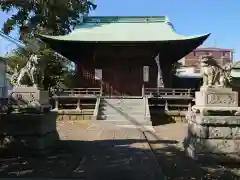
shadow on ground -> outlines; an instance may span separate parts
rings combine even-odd
[[[222,164],[214,163],[214,160],[209,159],[208,158],[208,163],[207,163],[203,161],[202,162],[198,161],[198,162],[193,160],[189,157],[187,157],[185,153],[181,148],[177,148],[176,146],[167,146],[165,147],[154,150],[159,162],[160,162],[165,165],[162,166],[163,173],[164,171],[167,178],[167,179],[172,180],[184,179],[185,180],[193,179],[200,180],[213,180],[211,179],[222,180],[229,179],[233,180],[238,179],[240,178],[238,172],[234,171],[233,171],[236,167],[239,172],[239,165],[240,164]],[[212,162],[211,165],[209,162]]]
[[[173,117],[167,114],[166,112],[162,111],[155,112],[151,112],[151,111],[150,109],[151,117],[152,125],[155,126],[164,125],[169,124],[176,123],[176,122]]]
[[[96,179],[109,180],[131,180],[135,179],[139,180],[144,179],[155,179],[147,172],[152,168],[146,155],[150,150],[146,148],[139,148],[130,145],[141,143],[146,140],[127,139],[121,140],[106,140],[84,141],[59,141],[58,145],[54,151],[48,154],[36,156],[32,156],[27,152],[23,150],[15,149],[15,151],[6,151],[0,155],[0,177],[31,177],[54,178],[72,178],[98,180]],[[160,140],[156,141],[151,141],[152,146],[162,144],[162,148],[157,148],[155,153],[167,178],[173,180],[182,179],[191,180],[189,179],[206,180],[215,179],[222,180],[230,179],[232,180],[240,178],[235,173],[225,169],[222,169],[220,165],[212,164],[213,165],[198,164],[185,156],[184,152],[176,147],[177,141],[165,140]]]

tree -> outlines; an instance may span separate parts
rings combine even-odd
[[[41,31],[45,31],[49,34],[60,35],[68,33],[72,30],[73,27],[81,21],[81,15],[84,13],[88,13],[90,9],[95,9],[96,5],[92,1],[86,0],[4,0],[0,2],[0,10],[7,12],[14,10],[15,13],[7,20],[4,24],[3,30],[6,34],[12,31],[15,27],[19,27],[20,37],[21,39],[25,34],[34,33]]]
[[[44,75],[44,85],[45,89],[50,88],[48,87],[56,86],[60,83],[64,82],[64,79],[68,79],[73,76],[73,72],[69,68],[70,62],[63,58],[59,56],[54,52],[47,47],[44,43],[37,41],[34,35],[37,33],[41,33],[53,35],[63,35],[69,33],[73,29],[75,25],[81,21],[82,14],[87,13],[92,9],[96,8],[95,4],[88,0],[4,0],[0,2],[0,10],[7,12],[14,10],[14,14],[5,22],[3,26],[3,30],[5,34],[9,34],[14,28],[17,28],[19,32],[19,38],[26,46],[25,48],[19,47],[8,57],[9,61],[9,66],[14,70],[17,63],[22,67],[32,53],[39,55],[41,59],[40,61],[45,63],[46,66]]]

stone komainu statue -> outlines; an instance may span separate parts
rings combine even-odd
[[[200,70],[203,80],[203,87],[227,87],[231,82],[231,78],[230,74],[231,68],[231,64],[229,64],[221,68],[213,58],[212,55],[205,55],[200,58],[200,64],[201,68]]]
[[[16,86],[21,86],[22,84],[21,82],[24,76],[26,75],[28,76],[30,80],[33,85],[33,86],[38,87],[42,84],[43,77],[41,68],[39,66],[39,59],[37,55],[31,55],[28,61],[24,67],[19,71],[16,80]]]

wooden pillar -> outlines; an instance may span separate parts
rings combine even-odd
[[[80,98],[78,98],[77,101],[77,105],[76,110],[80,110]]]
[[[167,111],[169,111],[168,104],[167,100],[165,100],[165,111],[169,112]]]
[[[57,97],[55,100],[55,106],[54,110],[57,111],[59,110],[59,99]]]
[[[76,84],[77,87],[81,87],[81,83],[82,85],[81,81],[82,77],[81,66],[80,61],[78,61],[75,63],[76,73],[76,77],[77,75],[76,80],[77,81]]]
[[[165,59],[160,59],[162,73],[164,85],[165,88],[171,88],[172,86],[172,63],[168,61]]]

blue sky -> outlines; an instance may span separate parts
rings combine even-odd
[[[164,15],[168,16],[171,22],[172,22],[178,33],[186,35],[191,35],[207,33],[212,33],[209,39],[203,45],[207,47],[212,46],[227,48],[233,48],[235,52],[235,59],[240,61],[240,0],[192,0],[96,0],[98,7],[91,15],[103,16],[106,15],[153,15],[151,16],[160,15]],[[9,42],[0,38],[0,55],[2,55],[13,48],[14,46]],[[0,13],[0,27],[6,19],[7,15]]]

